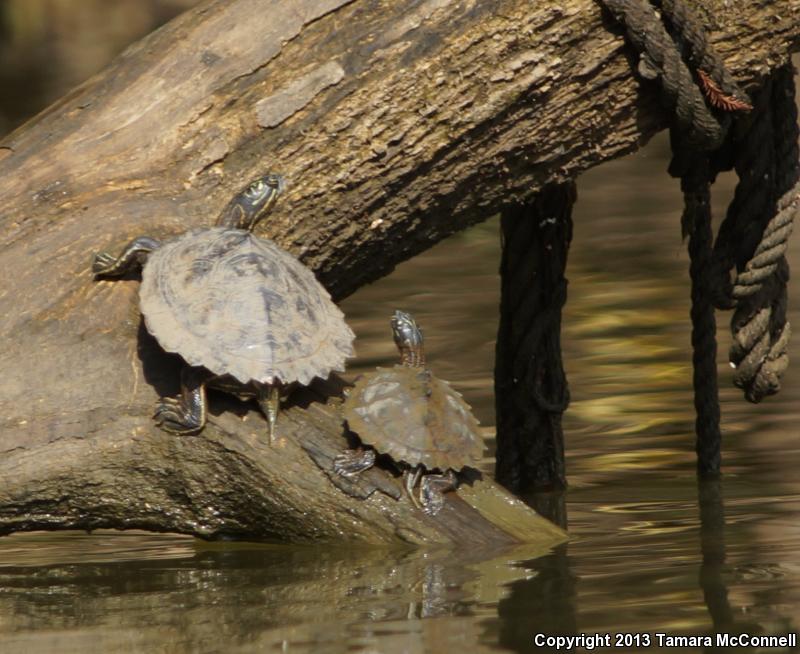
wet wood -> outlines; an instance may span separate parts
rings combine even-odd
[[[453,232],[492,215],[505,204],[529,198],[542,186],[634,149],[665,124],[652,92],[632,77],[629,54],[617,29],[592,0],[562,2],[429,0],[399,4],[370,0],[276,0],[266,4],[249,0],[205,2],[127,50],[110,67],[0,143],[0,264],[6,273],[0,287],[0,416],[0,531],[74,527],[140,527],[204,535],[301,540],[352,538],[369,541],[449,542],[455,539],[554,540],[563,537],[505,495],[502,503],[485,499],[500,492],[486,479],[449,500],[441,521],[433,521],[378,487],[395,481],[388,474],[347,495],[319,466],[344,440],[332,388],[301,400],[281,417],[279,446],[267,447],[262,418],[247,406],[217,396],[210,426],[199,436],[178,438],[159,432],[149,419],[157,395],[177,391],[177,361],[161,352],[141,327],[137,306],[138,281],[94,282],[88,269],[93,251],[116,248],[140,233],[162,238],[210,222],[241,183],[272,169],[286,175],[290,188],[262,231],[301,258],[339,299]],[[705,2],[716,45],[745,86],[783,62],[800,35],[797,2],[741,3]]]

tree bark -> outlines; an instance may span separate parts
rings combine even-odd
[[[88,268],[92,251],[117,248],[140,232],[163,238],[210,222],[238,187],[268,170],[284,173],[291,187],[261,231],[298,256],[339,299],[446,236],[604,160],[632,151],[665,123],[648,87],[633,79],[626,46],[615,24],[590,0],[559,2],[443,0],[385,3],[374,0],[217,0],[206,2],[129,48],[108,68],[0,143],[0,265],[7,273],[0,289],[0,411],[0,532],[40,528],[142,527],[216,536],[432,541],[474,538],[524,540],[562,538],[514,504],[490,482],[477,480],[451,496],[440,520],[430,520],[394,497],[396,480],[378,471],[352,492],[358,496],[380,486],[365,502],[339,491],[308,455],[323,465],[343,442],[333,383],[299,398],[281,417],[280,445],[267,448],[262,423],[236,402],[215,401],[210,424],[199,437],[174,438],[157,430],[148,419],[157,394],[177,391],[177,362],[154,344],[139,323],[136,282],[94,282]],[[707,7],[715,45],[742,82],[749,85],[785,60],[800,35],[797,0],[741,4],[714,0]]]

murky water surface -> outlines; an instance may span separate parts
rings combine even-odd
[[[535,651],[535,634],[619,633],[683,636],[715,633],[782,634],[800,629],[800,498],[798,421],[800,416],[799,338],[791,348],[796,369],[789,371],[782,393],[758,406],[747,405],[732,386],[724,355],[727,349],[726,316],[721,316],[720,362],[725,436],[725,475],[719,483],[698,485],[694,473],[687,260],[680,238],[678,185],[666,176],[665,140],[658,139],[639,155],[595,169],[580,179],[564,326],[564,348],[573,401],[565,420],[570,490],[563,495],[572,541],[550,552],[523,549],[500,553],[280,547],[243,544],[208,544],[184,537],[138,533],[34,534],[0,539],[0,652],[376,652]],[[498,299],[499,226],[494,220],[452,238],[345,301],[344,308],[358,335],[359,370],[394,361],[387,319],[395,306],[413,311],[426,332],[431,367],[463,392],[491,435],[493,422],[492,370]],[[795,270],[800,269],[800,249],[795,242],[789,255]],[[799,325],[800,302],[792,300],[790,320]],[[730,178],[719,182],[718,202],[730,191]],[[670,651],[702,651],[689,645]],[[713,651],[757,651],[719,647]]]

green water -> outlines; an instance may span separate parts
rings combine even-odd
[[[676,183],[666,176],[667,151],[662,137],[636,156],[599,167],[581,178],[569,270],[569,296],[564,318],[564,356],[573,399],[565,421],[569,491],[549,501],[564,504],[572,541],[552,551],[465,552],[281,547],[243,544],[209,544],[178,536],[107,532],[21,535],[0,539],[0,652],[352,652],[375,653],[533,651],[536,633],[664,633],[675,635],[726,633],[782,634],[800,629],[800,438],[800,376],[790,368],[781,393],[757,406],[746,404],[730,383],[725,314],[719,317],[725,475],[718,484],[698,486],[694,470],[687,260],[679,228],[680,199]],[[345,301],[343,308],[358,335],[356,372],[395,360],[387,319],[395,307],[411,310],[425,329],[431,367],[466,395],[490,436],[493,423],[492,370],[498,299],[499,237],[496,219],[453,237]],[[796,285],[790,287],[790,320],[799,325]],[[715,192],[720,207],[732,187],[724,177]],[[800,250],[794,242],[788,255],[795,270],[800,269]],[[790,354],[799,361],[797,339]],[[669,651],[702,651],[692,646]]]

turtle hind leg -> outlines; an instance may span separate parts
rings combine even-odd
[[[280,383],[259,385],[257,392],[257,400],[260,407],[267,419],[268,424],[269,444],[273,446],[275,435],[275,428],[280,405]]]
[[[147,255],[162,245],[159,241],[147,236],[140,236],[129,243],[118,256],[105,252],[95,253],[92,264],[92,271],[96,276],[107,277],[117,277],[139,268],[145,263]]]
[[[405,485],[405,489],[409,498],[416,508],[422,508],[413,491],[422,473],[423,469],[423,465],[418,465],[412,470],[406,470],[404,473]]]
[[[440,512],[443,507],[445,502],[444,497],[445,492],[456,489],[458,485],[457,477],[452,470],[448,470],[445,474],[430,474],[425,476],[420,485],[420,501],[422,505],[422,510],[430,516],[434,516]]]
[[[162,397],[157,404],[154,418],[159,427],[171,433],[180,434],[191,434],[199,432],[205,425],[207,417],[205,383],[208,375],[201,369],[185,366],[181,374],[181,394],[174,397]]]
[[[368,469],[374,465],[376,458],[376,454],[374,450],[368,449],[359,449],[355,450],[347,450],[336,457],[333,463],[333,469],[336,474],[346,477],[352,477]]]

